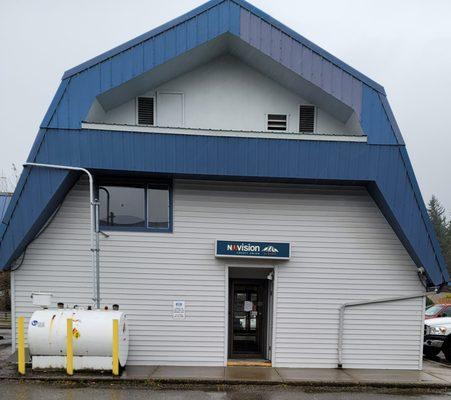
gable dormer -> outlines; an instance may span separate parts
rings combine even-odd
[[[330,110],[326,102],[314,103],[313,97],[317,97],[306,91],[296,91],[284,85],[276,79],[271,78],[252,66],[248,65],[231,53],[226,53],[192,70],[171,78],[155,87],[140,86],[141,93],[135,97],[129,98],[125,94],[122,99],[116,97],[111,105],[108,100],[109,93],[97,98],[88,115],[86,122],[98,124],[113,125],[141,126],[145,127],[198,129],[216,131],[261,132],[354,136],[364,135],[354,111],[346,110]]]

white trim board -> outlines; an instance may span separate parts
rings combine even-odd
[[[350,136],[340,135],[310,134],[304,134],[295,132],[291,133],[288,132],[282,133],[244,131],[234,131],[186,128],[177,128],[150,126],[139,126],[131,125],[82,122],[82,129],[92,130],[121,131],[147,133],[179,134],[184,135],[207,136],[232,137],[279,139],[290,140],[303,140],[326,141],[355,142],[367,142],[367,136],[348,135]]]

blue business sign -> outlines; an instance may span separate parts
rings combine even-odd
[[[253,258],[271,259],[288,260],[290,257],[290,243],[270,242],[260,242],[238,241],[227,241],[217,240],[215,248],[215,257],[230,257]]]

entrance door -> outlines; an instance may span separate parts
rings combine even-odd
[[[266,316],[267,308],[267,280],[230,279],[229,308],[229,358],[266,358],[266,340],[267,336],[266,331],[267,320]]]

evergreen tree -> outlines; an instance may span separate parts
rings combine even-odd
[[[449,269],[451,272],[451,220],[449,220],[447,225],[446,234],[445,249],[444,253],[445,261],[446,262]]]
[[[446,211],[437,198],[433,195],[431,199],[428,204],[428,213],[433,226],[444,257],[447,265],[451,271],[451,221],[447,221],[446,215]]]

